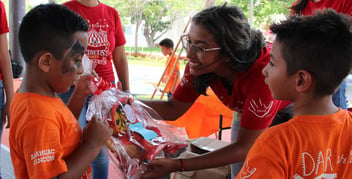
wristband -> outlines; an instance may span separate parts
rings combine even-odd
[[[179,171],[182,172],[184,171],[184,162],[182,158],[179,159],[180,163],[181,166]]]

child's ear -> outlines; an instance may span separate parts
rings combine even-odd
[[[50,64],[53,62],[51,62],[53,59],[53,57],[51,53],[47,52],[44,53],[39,56],[38,65],[39,69],[40,69],[45,72],[49,72],[50,70]]]
[[[296,91],[299,92],[305,92],[311,89],[312,85],[312,77],[310,73],[305,70],[299,70],[296,74],[297,78],[296,79]]]

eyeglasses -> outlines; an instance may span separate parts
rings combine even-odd
[[[218,47],[216,48],[205,48],[201,47],[198,45],[192,44],[190,40],[189,39],[188,35],[182,35],[181,37],[181,41],[183,45],[183,46],[187,52],[188,54],[191,49],[192,49],[192,52],[196,54],[198,58],[201,58],[206,52],[219,50],[222,49]]]

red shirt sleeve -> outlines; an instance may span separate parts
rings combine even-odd
[[[242,114],[240,126],[244,128],[257,130],[264,129],[268,127],[269,127],[277,112],[280,106],[281,102],[270,97],[270,95],[266,97],[262,97],[254,96],[253,97],[249,96],[245,102]]]
[[[189,64],[187,64],[185,68],[184,74],[182,78],[173,95],[173,98],[179,101],[184,102],[192,102],[194,101],[199,97],[199,93],[194,89],[193,79],[193,75],[190,74],[189,69]]]
[[[126,39],[124,34],[121,22],[118,11],[115,9],[114,8],[115,14],[115,18],[116,22],[115,27],[115,44],[116,48],[118,46],[124,45],[126,43]]]
[[[8,22],[7,21],[7,17],[5,9],[5,7],[2,1],[0,1],[0,34],[6,33],[9,32]]]

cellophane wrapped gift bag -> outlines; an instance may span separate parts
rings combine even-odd
[[[107,121],[109,125],[113,130],[113,135],[106,144],[113,156],[112,160],[118,160],[118,166],[123,172],[126,178],[139,178],[139,176],[146,168],[148,163],[158,155],[176,157],[186,149],[187,145],[187,135],[184,129],[173,126],[163,122],[161,117],[152,109],[131,95],[116,88],[99,77],[96,76],[91,78],[91,83],[90,88],[94,94],[90,100],[86,116],[89,121],[94,115],[100,120]],[[86,56],[82,59],[85,73],[92,73],[90,61]]]

